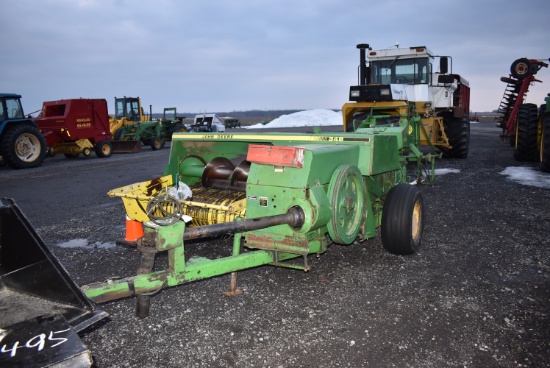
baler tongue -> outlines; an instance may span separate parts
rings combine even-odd
[[[0,311],[0,343],[2,347],[0,354],[0,366],[13,366],[38,367],[56,365],[62,362],[68,366],[89,367],[92,363],[91,353],[78,337],[76,333],[108,316],[104,311],[95,310],[91,302],[87,299],[55,257],[48,249],[12,199],[0,198]]]
[[[113,153],[137,153],[141,151],[141,147],[142,145],[141,141],[137,141],[129,140],[127,141],[113,141],[111,142],[113,151]]]

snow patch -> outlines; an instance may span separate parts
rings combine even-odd
[[[75,239],[67,241],[67,242],[60,243],[57,245],[61,248],[96,248],[107,249],[112,248],[116,246],[114,243],[106,243],[96,242],[92,244],[89,244],[89,240],[80,238],[79,239]]]
[[[447,168],[442,168],[438,169],[435,169],[435,175],[442,175],[460,173],[460,171],[459,169]]]
[[[341,112],[336,112],[332,110],[318,109],[307,110],[281,116],[264,125],[260,123],[243,128],[278,128],[293,127],[316,126],[327,126],[342,125],[342,117]]]
[[[550,188],[550,174],[544,173],[533,168],[527,167],[507,167],[507,168],[500,173],[500,174],[508,176],[508,179],[523,185],[532,186],[542,188]]]

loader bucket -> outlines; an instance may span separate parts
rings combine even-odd
[[[115,153],[137,153],[141,151],[141,145],[142,147],[141,141],[135,141],[129,140],[127,141],[111,141],[112,147],[112,152]]]
[[[37,367],[71,363],[67,366],[87,367],[91,365],[91,354],[78,337],[76,333],[106,317],[107,313],[94,309],[93,305],[84,295],[52,253],[48,249],[12,199],[0,198],[0,346],[0,366],[28,366]]]

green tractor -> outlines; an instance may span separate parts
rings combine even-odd
[[[171,108],[165,108],[163,114],[163,118],[159,120],[143,121],[137,121],[132,124],[127,124],[118,129],[115,134],[115,141],[112,142],[114,153],[132,152],[140,152],[142,143],[149,146],[154,150],[158,150],[162,149],[167,141],[171,141],[173,132],[185,132],[186,129],[182,122],[183,117],[178,117],[176,107]]]

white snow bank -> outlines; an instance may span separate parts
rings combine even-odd
[[[264,125],[262,123],[250,126],[244,128],[279,128],[292,127],[315,126],[323,126],[342,125],[342,117],[341,112],[336,112],[331,110],[319,109],[312,110],[307,110],[281,116]]]
[[[533,168],[529,167],[507,167],[507,168],[500,173],[500,174],[508,176],[508,179],[523,185],[525,185],[543,188],[550,188],[550,174],[544,173]]]

